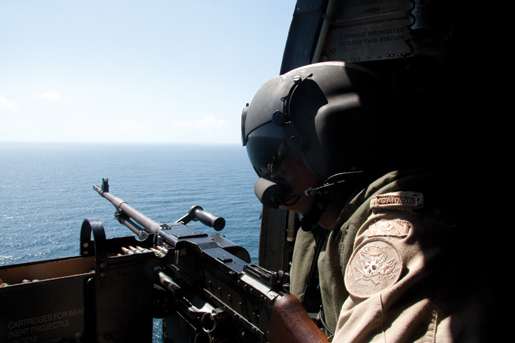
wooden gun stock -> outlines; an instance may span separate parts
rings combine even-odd
[[[308,316],[300,301],[294,295],[288,294],[279,298],[275,301],[270,322],[270,341],[273,343],[282,343],[286,342],[299,343],[327,343],[328,339]]]

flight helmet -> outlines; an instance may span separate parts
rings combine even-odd
[[[242,140],[254,169],[260,178],[256,184],[256,194],[261,201],[273,207],[277,206],[288,199],[288,194],[293,187],[286,182],[284,162],[288,160],[301,161],[317,180],[319,187],[338,176],[346,178],[359,174],[374,166],[377,161],[375,141],[376,122],[380,95],[378,83],[373,74],[358,66],[348,65],[343,62],[323,62],[300,67],[269,80],[257,92],[250,103],[244,107],[241,120]]]

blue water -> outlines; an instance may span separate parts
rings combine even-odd
[[[201,205],[204,209],[226,218],[226,227],[222,232],[228,239],[247,248],[253,259],[257,259],[260,205],[253,193],[255,177],[243,148],[236,146],[125,145],[109,145],[0,144],[0,265],[78,255],[80,226],[84,218],[103,220],[108,237],[131,235],[130,231],[113,219],[114,207],[92,190],[92,184],[99,184],[102,177],[110,177],[110,192],[126,200],[132,206],[159,222],[173,222],[187,212],[192,205]],[[204,228],[199,224],[195,223],[192,228]]]

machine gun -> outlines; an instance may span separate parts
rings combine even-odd
[[[152,268],[153,282],[153,316],[163,318],[165,340],[175,342],[281,342],[322,342],[327,341],[323,334],[309,318],[297,298],[286,292],[287,274],[280,272],[273,272],[251,263],[248,252],[217,234],[211,236],[193,230],[185,225],[193,219],[221,231],[225,225],[225,220],[205,211],[199,206],[192,207],[188,213],[172,224],[160,224],[130,206],[122,199],[109,192],[108,179],[103,179],[102,186],[93,186],[95,191],[110,202],[116,209],[115,216],[120,223],[128,227],[138,237],[138,243],[126,247],[120,246],[121,250],[116,256],[138,254],[153,262],[144,264],[146,269]]]

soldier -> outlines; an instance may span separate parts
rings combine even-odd
[[[482,327],[479,294],[481,286],[473,280],[474,255],[464,242],[463,235],[456,224],[455,211],[459,192],[454,185],[451,148],[440,125],[444,116],[448,114],[443,107],[452,91],[450,84],[431,82],[446,75],[435,67],[421,87],[391,81],[413,79],[418,65],[407,66],[394,61],[372,69],[341,62],[323,62],[298,68],[270,80],[261,87],[242,113],[242,139],[253,167],[259,177],[255,188],[257,196],[266,206],[287,208],[300,214],[302,229],[298,231],[291,266],[291,290],[307,307],[316,308],[316,297],[321,299],[320,321],[332,342],[415,342],[480,341]]]

